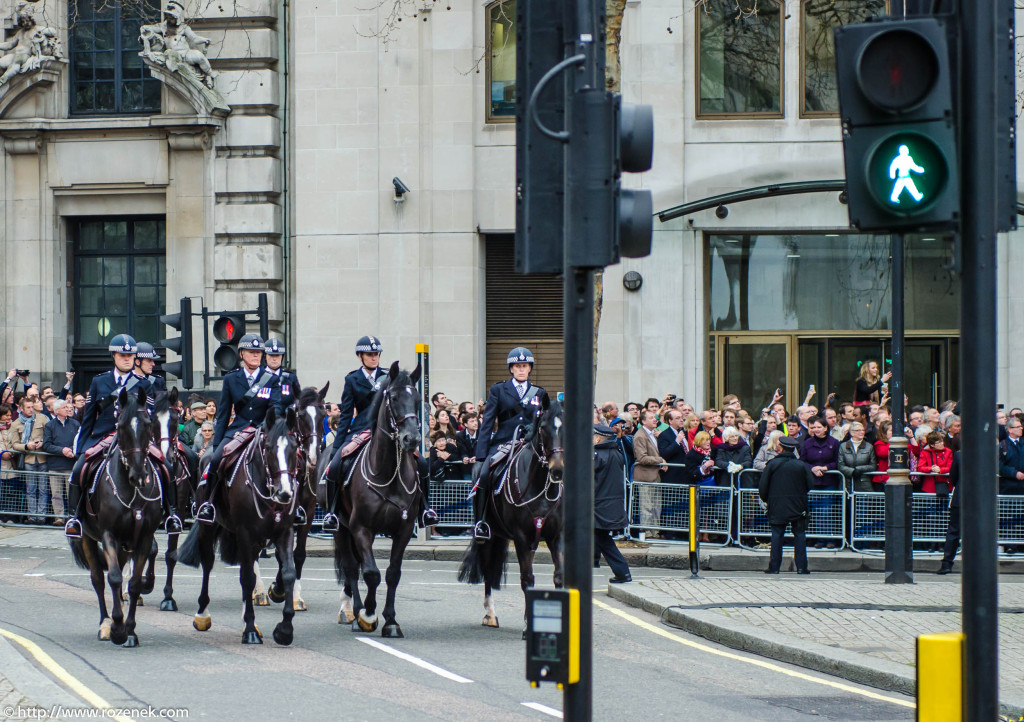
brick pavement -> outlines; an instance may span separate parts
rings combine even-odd
[[[745,577],[686,579],[648,579],[640,585],[676,598],[681,606],[721,615],[724,621],[730,620],[802,640],[810,641],[910,666],[915,665],[915,640],[920,634],[961,630],[960,587],[955,581],[918,581],[912,585],[887,585],[878,579],[788,578],[784,576],[767,579]],[[1001,693],[1024,694],[1024,583],[1003,581],[999,586],[1000,634],[999,664]]]

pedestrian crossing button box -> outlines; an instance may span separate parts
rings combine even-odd
[[[560,685],[576,683],[579,679],[579,649],[580,645],[579,590],[553,590],[527,589],[526,597],[526,678],[535,687],[542,682],[552,682]]]

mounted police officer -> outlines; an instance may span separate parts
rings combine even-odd
[[[484,519],[487,495],[491,493],[491,458],[500,447],[516,438],[518,429],[532,425],[541,409],[541,399],[546,392],[543,388],[530,383],[529,377],[534,365],[534,358],[531,351],[524,347],[517,347],[508,352],[507,363],[511,378],[493,385],[490,389],[477,438],[476,457],[474,476],[477,480],[474,489],[474,515],[476,521],[473,532],[474,540],[485,541],[491,537],[489,526]],[[523,438],[521,431],[517,438]]]
[[[140,341],[137,345],[137,351],[135,357],[135,374],[142,377],[147,386],[148,397],[147,406],[151,412],[156,398],[161,392],[167,393],[166,381],[163,377],[152,375],[159,357],[152,344]]]
[[[115,402],[121,390],[131,391],[140,385],[145,388],[146,380],[140,375],[133,373],[138,346],[134,338],[126,334],[118,334],[112,338],[108,346],[113,358],[114,369],[95,376],[90,385],[76,447],[79,456],[72,471],[69,484],[69,504],[72,514],[65,526],[65,534],[72,538],[81,538],[83,532],[80,519],[84,497],[80,479],[85,460],[84,452],[113,435],[116,429],[118,409]],[[165,527],[168,534],[177,534],[181,532],[181,521],[176,512],[170,481],[165,474],[160,474],[160,478],[164,509],[167,516]]]
[[[267,369],[279,377],[280,391],[283,408],[290,405],[301,395],[301,386],[295,372],[285,371],[282,367],[283,359],[287,348],[282,340],[275,338],[268,338],[264,345]]]
[[[334,458],[349,440],[358,433],[372,427],[376,420],[371,418],[370,407],[376,392],[380,389],[387,372],[379,368],[380,355],[383,347],[379,339],[373,336],[363,336],[356,343],[355,352],[362,366],[346,375],[341,404],[340,419],[331,453],[332,459],[327,471],[327,509],[323,521],[323,530],[327,532],[337,531],[340,523],[335,512],[338,486],[338,482],[344,480],[355,454],[336,464]],[[434,510],[427,508],[426,484],[428,480],[427,462],[417,455],[417,460],[424,505],[421,521],[425,527],[438,523],[439,518]]]
[[[209,460],[205,480],[200,483],[200,490],[205,485],[204,499],[196,511],[196,521],[212,525],[217,517],[213,502],[219,481],[218,468],[221,461],[225,439],[244,429],[262,424],[267,412],[272,407],[279,416],[283,412],[284,406],[281,399],[279,377],[261,363],[264,346],[262,339],[257,334],[245,334],[238,343],[241,365],[224,376],[221,398],[217,408],[214,436],[212,442],[214,449],[208,456]],[[233,413],[235,418],[229,424]]]

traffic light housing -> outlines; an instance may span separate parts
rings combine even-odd
[[[237,368],[240,359],[237,346],[246,330],[245,312],[232,312],[220,315],[213,324],[213,334],[219,345],[214,353],[213,360],[218,369],[225,373]]]
[[[192,310],[190,298],[181,298],[179,313],[160,316],[160,322],[181,333],[178,337],[160,339],[159,344],[180,356],[180,361],[162,364],[164,371],[180,379],[184,389],[193,389],[193,365]]]
[[[834,29],[837,81],[842,129],[849,215],[851,224],[861,230],[882,232],[953,228],[959,222],[959,196],[956,133],[956,115],[947,28],[939,17],[904,20],[887,20],[841,26]]]

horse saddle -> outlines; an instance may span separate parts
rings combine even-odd
[[[372,431],[368,429],[357,433],[346,443],[341,448],[339,458],[344,458],[353,455],[361,449],[370,439],[372,435]]]
[[[103,438],[83,453],[84,460],[88,464],[98,457],[103,456],[114,442],[117,433],[113,432]]]
[[[218,471],[222,473],[230,470],[243,452],[251,440],[255,437],[257,428],[249,426],[235,433],[231,439],[224,443],[221,459],[221,463]]]
[[[495,452],[488,458],[488,468],[492,469],[502,464],[507,458],[511,456],[513,452],[522,446],[525,442],[519,439],[515,444],[515,449],[512,441],[506,442],[498,446]]]

